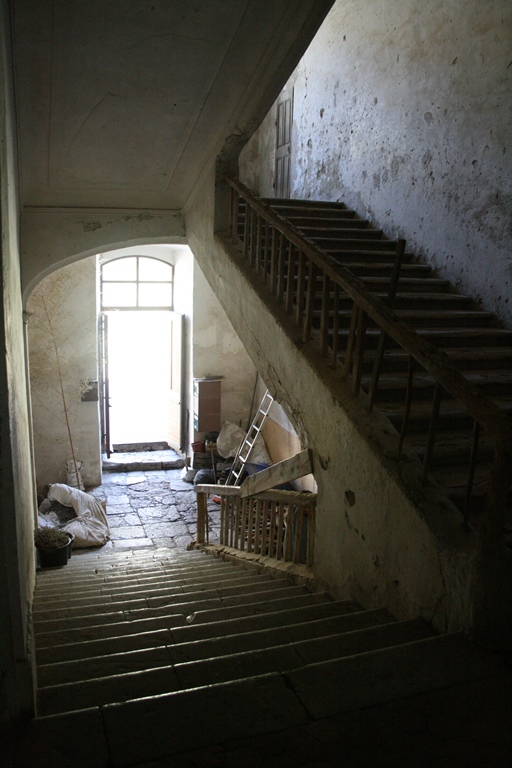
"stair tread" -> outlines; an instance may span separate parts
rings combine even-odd
[[[93,710],[86,713],[88,731],[99,738],[95,750],[106,734],[109,749],[120,765],[146,764],[184,753],[219,743],[219,733],[225,742],[254,737],[261,739],[265,733],[278,733],[309,722],[346,711],[370,707],[403,698],[490,676],[497,680],[504,677],[509,685],[512,675],[506,664],[493,659],[457,635],[429,639],[350,657],[311,665],[290,672],[276,673],[120,703],[105,705],[100,712],[105,731],[97,727]],[[58,735],[71,732],[76,737],[77,713],[42,717],[37,725],[46,737],[58,741]],[[64,737],[60,745],[68,753],[74,742]],[[236,718],[226,718],[226,711],[237,712]],[[201,715],[202,728],[197,727],[198,711]]]
[[[253,592],[243,592],[233,595],[222,594],[217,590],[212,590],[212,594],[192,593],[173,594],[168,596],[148,597],[102,604],[79,605],[75,608],[63,608],[47,611],[34,612],[34,624],[43,630],[51,625],[60,626],[82,626],[99,621],[101,617],[112,616],[112,621],[116,621],[118,616],[154,615],[163,610],[169,613],[182,613],[186,615],[194,608],[200,606],[200,611],[216,607],[229,608],[239,606],[246,606],[266,600],[271,601],[286,599],[293,599],[299,596],[309,596],[310,594],[305,587],[289,585],[280,588],[266,589],[264,584],[261,589]]]
[[[293,670],[319,660],[332,659],[405,643],[432,636],[432,632],[425,623],[419,620],[394,623],[341,635],[324,636],[247,651],[233,652],[213,658],[181,662],[174,660],[173,647],[168,648],[173,664],[81,681],[48,686],[38,690],[39,712],[47,714],[96,706],[136,697],[157,695],[165,692],[208,685],[261,675],[271,672]]]
[[[62,661],[38,665],[38,681],[41,687],[53,681],[57,683],[70,682],[102,676],[110,670],[112,674],[170,663],[171,655],[175,663],[203,659],[225,654],[227,646],[234,652],[249,651],[283,643],[298,641],[308,638],[328,636],[335,633],[347,633],[395,622],[394,618],[385,609],[375,609],[368,611],[356,611],[352,613],[340,613],[324,618],[313,619],[299,623],[229,634],[229,623],[218,623],[216,636],[201,640],[187,640],[186,632],[182,634],[182,638],[170,646],[160,646],[74,660]]]
[[[168,574],[164,570],[152,575],[145,576],[135,575],[128,578],[123,577],[107,579],[87,579],[71,581],[66,584],[54,583],[47,585],[39,583],[35,592],[36,596],[60,594],[72,591],[85,591],[90,589],[121,591],[129,590],[132,586],[141,587],[149,586],[160,583],[165,580],[173,584],[180,584],[184,586],[190,586],[210,583],[213,577],[219,583],[241,582],[255,577],[246,571],[232,573],[220,571],[201,575],[185,574],[181,579],[174,573]]]
[[[71,608],[91,605],[113,605],[119,599],[140,598],[143,594],[146,600],[152,597],[175,595],[180,598],[186,595],[193,599],[195,595],[203,598],[210,593],[216,596],[243,594],[256,591],[284,589],[283,580],[275,580],[270,576],[257,579],[255,578],[233,584],[230,582],[224,586],[223,582],[212,584],[212,580],[201,584],[161,586],[151,588],[141,585],[137,590],[132,587],[122,591],[104,591],[98,594],[87,594],[82,597],[52,597],[39,598],[34,601],[34,617],[48,610]]]
[[[187,624],[183,616],[171,617],[181,620],[166,624],[166,616],[152,621],[160,627],[150,629],[150,621],[127,621],[115,625],[116,636],[106,634],[108,628],[104,628],[105,635],[94,639],[80,636],[80,630],[73,631],[74,640],[65,640],[62,633],[53,633],[47,646],[40,643],[36,652],[38,663],[51,663],[63,660],[69,660],[161,645],[165,643],[171,643],[211,638],[220,635],[254,631],[258,629],[269,628],[284,624],[292,624],[339,615],[340,612],[353,613],[356,608],[356,604],[346,601],[328,601],[305,606],[298,606],[246,616],[232,617],[228,619],[219,617],[207,623],[197,624]]]
[[[167,606],[139,609],[134,609],[98,616],[83,616],[76,620],[47,622],[39,624],[36,640],[36,647],[47,647],[39,644],[62,638],[77,637],[81,639],[88,637],[115,635],[119,624],[124,625],[141,620],[162,620],[160,625],[165,626],[165,620],[169,619],[169,626],[178,626],[184,623],[210,623],[217,620],[224,620],[264,613],[272,613],[289,608],[314,604],[326,598],[321,593],[316,594],[302,594],[291,597],[276,598],[260,601],[245,602],[241,604],[224,605],[221,601],[204,601],[180,605],[181,612],[177,613],[176,606]]]

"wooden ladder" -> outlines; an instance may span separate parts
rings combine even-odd
[[[267,389],[264,395],[253,420],[244,438],[241,442],[227,478],[226,485],[239,485],[239,480],[242,475],[258,436],[267,417],[274,399]]]

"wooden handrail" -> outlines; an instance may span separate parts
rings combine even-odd
[[[251,494],[251,498],[270,501],[274,500],[285,503],[289,502],[297,506],[306,507],[317,500],[317,494],[306,491],[292,491],[276,489]],[[195,489],[197,494],[202,493],[209,495],[219,495],[241,497],[241,486],[233,486],[210,484],[196,484]]]
[[[453,397],[465,405],[470,415],[487,431],[492,435],[508,455],[512,455],[512,417],[500,409],[487,397],[479,392],[478,388],[472,386],[444,352],[420,337],[415,330],[398,319],[394,312],[387,307],[384,302],[369,292],[362,281],[334,260],[271,208],[269,204],[254,195],[248,187],[236,179],[229,177],[225,181],[244,198],[250,207],[287,238],[301,253],[305,255],[336,284],[351,297],[357,306],[371,318],[380,328],[435,378],[436,382]]]

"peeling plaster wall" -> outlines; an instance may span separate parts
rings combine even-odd
[[[421,468],[415,458],[406,454],[397,462],[397,437],[389,434],[388,422],[376,412],[369,414],[309,344],[299,348],[296,328],[285,313],[280,312],[270,298],[267,305],[251,287],[252,276],[234,250],[229,253],[213,235],[213,178],[195,207],[187,212],[187,234],[196,259],[260,374],[295,425],[302,445],[312,448],[319,496],[315,545],[315,575],[337,595],[357,599],[366,607],[385,605],[400,618],[422,615],[440,629],[470,628],[473,620],[471,593],[476,543],[461,530],[459,513],[432,487],[421,485]]]
[[[5,1],[0,1],[0,221],[2,288],[0,292],[0,330],[4,346],[0,361],[0,638],[0,731],[19,720],[22,715],[32,714],[34,710],[32,600],[35,577],[35,562],[33,538],[35,507],[35,491],[33,479],[24,348],[24,337],[18,232],[19,218],[17,164],[9,44],[9,14]]]
[[[97,338],[96,257],[90,257],[55,271],[39,283],[32,293],[27,304],[29,351],[36,475],[38,489],[47,483],[66,482],[66,461],[72,458],[60,385],[56,353],[59,359],[66,404],[76,459],[83,462],[82,476],[85,487],[101,484],[101,465],[99,407],[98,401],[82,402],[81,397],[84,381],[98,379]]]
[[[342,201],[393,237],[402,236],[414,251],[512,327],[512,128],[511,67],[512,3],[501,0],[443,0],[364,3],[354,0],[337,0],[291,79],[294,86],[291,197]],[[253,149],[249,179],[259,181],[261,195],[273,196],[275,114],[272,110],[259,131],[260,172],[255,171]]]
[[[151,244],[184,243],[184,226],[181,214],[175,211],[153,213],[149,211],[117,212],[88,211],[69,211],[57,209],[29,209],[22,211],[20,228],[23,295],[26,301],[34,287],[41,279],[56,269],[80,259],[113,249]]]
[[[227,421],[239,424],[245,429],[247,425],[256,376],[256,370],[241,341],[237,335],[224,310],[216,298],[196,261],[194,267],[194,308],[193,331],[193,376],[198,379],[207,376],[222,376],[221,423]]]

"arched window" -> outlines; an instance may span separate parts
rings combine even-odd
[[[173,310],[173,302],[174,266],[155,258],[139,256],[128,256],[103,263],[101,273],[101,291],[102,311],[117,309],[144,309]]]

